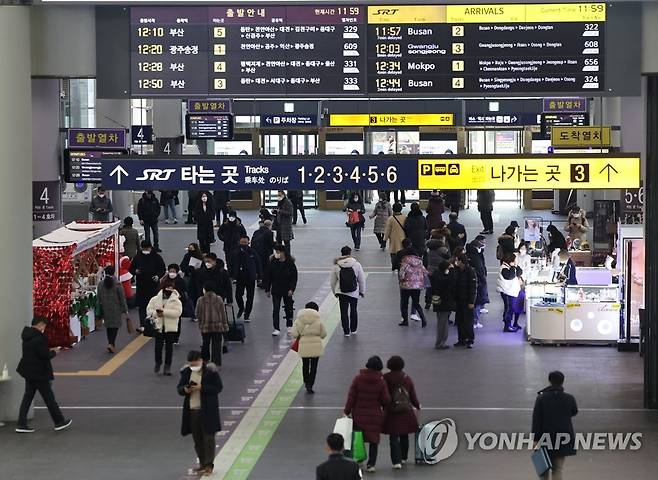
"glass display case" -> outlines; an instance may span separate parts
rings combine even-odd
[[[617,285],[600,286],[588,285],[573,285],[565,287],[565,296],[566,303],[589,303],[612,302],[618,302],[618,289]]]
[[[565,288],[566,307],[565,312],[565,332],[567,341],[591,343],[605,343],[616,344],[619,337],[619,326],[620,314],[619,291],[616,285],[602,286],[573,285]]]

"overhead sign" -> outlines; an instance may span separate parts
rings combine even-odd
[[[112,128],[77,128],[68,130],[68,149],[126,149],[126,132],[124,129]]]
[[[284,114],[282,115],[261,115],[260,120],[260,127],[280,127],[303,126],[317,126],[317,115],[304,115]]]
[[[585,126],[589,125],[589,113],[541,113],[541,134],[544,139],[551,139],[551,131],[552,127],[561,126],[567,127],[578,126]]]
[[[188,113],[209,113],[213,114],[230,113],[232,112],[232,103],[230,99],[206,99],[204,100],[188,100],[187,105],[187,109]]]
[[[126,150],[119,151],[115,150],[110,150],[106,151],[98,150],[79,151],[65,150],[64,155],[64,163],[65,181],[71,183],[83,182],[84,183],[102,183],[101,170],[102,164],[101,159],[105,156],[125,155]]]
[[[131,128],[131,145],[153,145],[153,125],[133,125]]]
[[[557,112],[588,112],[588,102],[587,98],[543,98],[543,111],[552,113]]]
[[[142,190],[146,189],[161,190],[214,190],[218,189],[247,190],[298,189],[329,190],[417,188],[416,158],[406,159],[393,156],[334,156],[303,159],[298,157],[192,156],[165,157],[138,156],[121,158],[105,158],[102,163],[103,185],[112,190]]]
[[[465,119],[465,124],[468,126],[508,126],[517,125],[521,126],[526,125],[538,125],[540,115],[535,113],[518,112],[520,113],[509,113],[505,114],[491,113],[478,113],[468,114]]]
[[[580,157],[570,155],[514,156],[508,157],[500,156],[475,156],[464,158],[436,159],[419,159],[419,190],[440,189],[571,189],[575,188],[602,189],[637,188],[640,182],[640,158],[636,155],[587,155]]]
[[[607,147],[611,145],[611,127],[607,126],[584,126],[582,127],[552,127],[551,134],[551,143],[553,147]]]
[[[131,94],[136,98],[153,97],[228,96],[232,97],[295,96],[375,96],[390,97],[476,94],[491,96],[499,93],[554,92],[606,92],[604,61],[607,6],[601,3],[437,5],[335,5],[320,3],[277,5],[270,2],[237,2],[237,6],[136,6],[130,8],[131,56]]]
[[[230,114],[186,114],[186,136],[190,139],[209,139],[214,140],[231,139],[233,136],[233,116]]]
[[[61,215],[60,203],[62,195],[59,179],[52,181],[32,181],[32,187],[33,209],[33,221],[46,221],[61,220]]]
[[[644,218],[643,210],[644,204],[644,187],[642,185],[638,188],[627,188],[622,191],[621,202],[620,215],[619,217],[622,224],[644,224]]]
[[[450,126],[454,125],[454,113],[431,113],[415,114],[411,113],[397,114],[377,114],[331,114],[329,117],[329,126],[333,127],[362,126]]]

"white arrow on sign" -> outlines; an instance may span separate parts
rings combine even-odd
[[[121,185],[122,181],[120,180],[122,179],[121,175],[126,175],[124,176],[128,177],[128,172],[120,165],[116,165],[118,166],[114,168],[110,174],[110,176],[112,176],[116,175],[117,179],[117,185]]]

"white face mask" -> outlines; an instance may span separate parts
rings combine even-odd
[[[209,199],[208,198],[207,196],[202,196],[202,198],[201,198],[203,202],[205,202]]]
[[[279,252],[275,252],[274,256],[276,257],[274,258],[280,259],[281,257],[281,253]]]
[[[142,250],[142,252],[144,255],[148,255],[150,254],[150,250]]]
[[[203,366],[190,366],[191,371],[193,372],[197,372],[201,371],[202,367]]]
[[[105,196],[105,194],[98,193],[98,197],[100,198],[104,198]]]
[[[228,220],[232,222],[236,220],[236,217],[230,216],[229,215]]]
[[[212,263],[208,262],[205,262],[205,264],[206,268],[211,269],[213,267]]]
[[[282,196],[278,196],[278,200],[281,201],[285,198]]]
[[[178,276],[178,274],[174,272],[169,272],[168,274],[169,278],[174,279]]]

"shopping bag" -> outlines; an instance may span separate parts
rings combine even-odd
[[[543,476],[546,472],[552,468],[552,463],[550,458],[546,447],[542,447],[535,450],[533,453],[531,458],[537,474],[539,477]]]
[[[358,463],[365,461],[367,458],[366,450],[363,432],[355,431],[352,436],[352,459]]]
[[[352,446],[352,442],[353,420],[348,417],[343,417],[336,420],[333,432],[339,434],[343,437],[344,441],[344,450],[350,451]]]
[[[292,351],[297,352],[299,351],[299,338],[296,338],[292,344],[291,345],[291,349]]]

